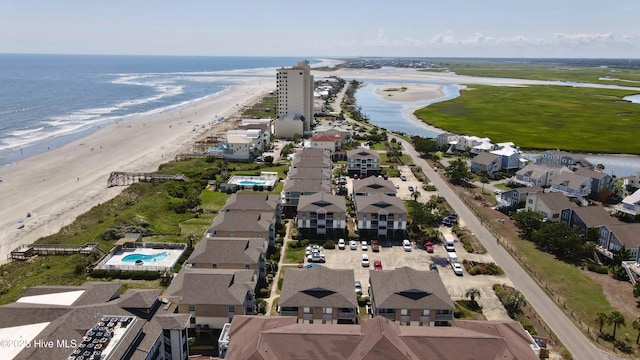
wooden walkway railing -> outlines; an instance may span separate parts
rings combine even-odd
[[[108,187],[117,186],[126,186],[138,182],[165,181],[169,180],[184,181],[189,180],[182,174],[169,175],[169,174],[146,173],[124,172],[111,172],[108,181]]]

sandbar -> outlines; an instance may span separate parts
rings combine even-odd
[[[436,99],[445,96],[441,86],[433,84],[386,84],[375,88],[375,94],[377,95],[383,100],[391,102],[418,102]]]

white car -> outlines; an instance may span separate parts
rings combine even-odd
[[[455,274],[458,275],[462,276],[463,274],[463,269],[461,265],[462,264],[455,262],[457,263],[452,263],[452,268]]]
[[[402,244],[404,251],[409,252],[411,252],[412,249],[410,241],[408,239],[404,239],[402,242]]]
[[[363,240],[362,242],[361,240],[361,248],[363,251],[367,251],[368,249],[368,245],[367,241]]]
[[[338,247],[340,250],[344,250],[346,246],[345,240],[342,238],[341,237],[338,241]]]
[[[350,242],[349,240],[349,245],[351,250],[357,250],[357,245],[356,241],[352,240]]]
[[[367,254],[362,254],[362,259],[361,261],[362,267],[369,267],[370,263],[369,259]]]
[[[398,189],[400,189],[400,185],[399,184],[395,184],[395,188]]]

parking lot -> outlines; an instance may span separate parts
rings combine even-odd
[[[369,243],[367,251],[363,251],[359,242],[356,250],[351,250],[348,244],[344,250],[339,250],[337,246],[335,250],[324,250],[326,262],[321,265],[337,269],[354,269],[355,280],[361,281],[364,295],[368,295],[369,281],[369,272],[374,270],[374,262],[378,260],[382,262],[383,270],[390,270],[404,266],[408,266],[418,270],[429,271],[429,265],[434,262],[437,266],[439,274],[452,299],[456,300],[463,299],[466,291],[472,287],[479,288],[481,295],[477,300],[483,307],[485,314],[489,320],[508,320],[507,314],[492,290],[493,283],[504,283],[512,286],[511,281],[505,276],[494,276],[480,275],[472,276],[465,272],[463,276],[456,276],[447,261],[447,256],[444,248],[441,244],[434,245],[434,253],[427,253],[422,247],[412,242],[412,251],[406,252],[401,245],[389,247],[380,247],[380,252],[373,252]],[[470,254],[465,251],[460,243],[456,240],[455,247],[461,264],[464,259],[485,262],[494,262],[489,254]],[[368,255],[370,263],[369,267],[363,267],[361,263],[363,253]]]

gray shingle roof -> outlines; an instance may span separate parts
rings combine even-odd
[[[248,291],[252,291],[255,287],[256,283],[253,270],[228,270],[214,269],[182,268],[166,290],[166,294],[170,296],[177,296],[181,297],[181,303],[192,304],[199,304],[242,305]]]
[[[259,212],[268,212],[276,210],[280,200],[278,195],[274,194],[250,193],[233,193],[227,201],[224,207],[225,211]]]
[[[490,164],[493,162],[500,162],[501,157],[498,155],[486,152],[481,152],[481,153],[475,156],[471,161],[478,164],[485,165],[485,166]]]
[[[297,167],[290,170],[287,175],[287,179],[318,179],[331,180],[331,170],[327,168],[311,167]]]
[[[378,193],[379,194],[373,194],[369,196],[355,196],[355,207],[359,215],[362,213],[379,213],[383,211],[392,214],[406,214],[407,212],[403,202],[399,197],[396,197]]]
[[[219,231],[248,231],[263,232],[265,237],[267,237],[270,226],[275,223],[275,216],[274,212],[248,213],[220,212],[214,220],[208,232]]]
[[[397,193],[394,185],[391,181],[381,178],[374,176],[370,176],[360,180],[353,181],[353,193],[374,193],[378,192],[383,193]]]
[[[260,255],[266,252],[265,238],[235,238],[215,237],[217,238],[204,237],[196,246],[188,260],[189,263],[194,264],[200,263],[215,264],[225,263],[232,264],[248,264],[250,263],[257,264],[260,258]]]
[[[577,205],[568,200],[568,198],[563,194],[559,192],[551,192],[547,193],[537,194],[539,200],[547,206],[550,210],[554,211],[558,211],[570,208],[577,207]]]
[[[362,148],[357,148],[359,149],[348,150],[347,153],[347,158],[366,158],[379,159],[380,157],[379,153],[376,151],[370,149]]]
[[[321,210],[325,212],[342,213],[346,212],[346,202],[344,197],[342,196],[333,195],[322,192],[309,195],[301,195],[299,201],[297,210],[300,212],[317,212]]]
[[[304,193],[327,192],[331,192],[332,188],[330,182],[325,180],[311,179],[290,179],[286,181],[282,192],[299,192]]]

